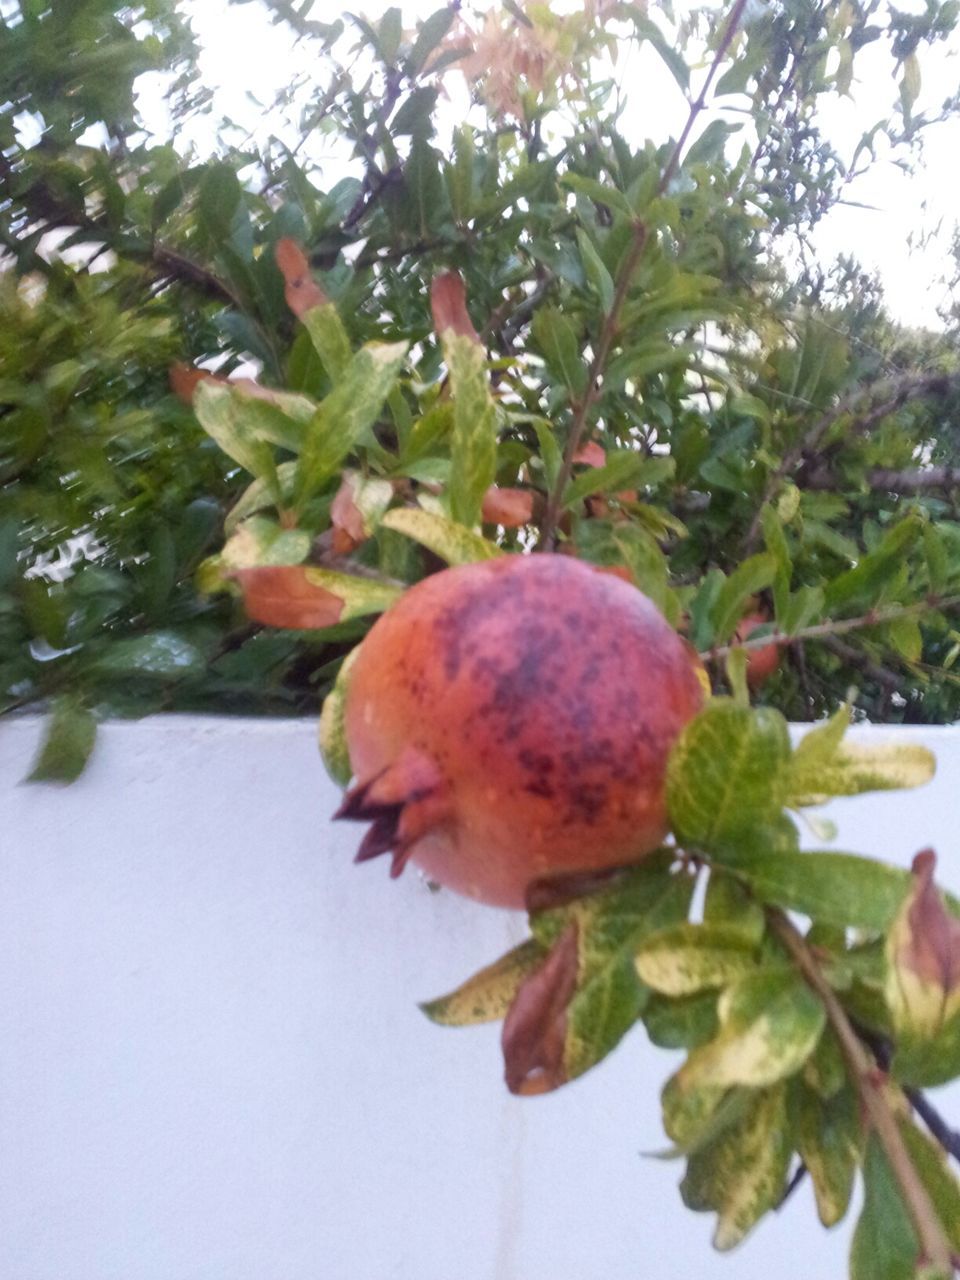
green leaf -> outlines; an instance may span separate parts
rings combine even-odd
[[[580,395],[585,388],[587,379],[587,368],[576,331],[570,322],[559,309],[552,307],[541,307],[534,315],[532,323],[532,334],[535,342],[546,362],[548,370],[574,395]]]
[[[446,5],[426,18],[419,26],[416,39],[404,67],[405,74],[411,79],[415,78],[423,68],[431,54],[443,40],[452,25],[456,12],[452,5]]]
[[[350,342],[336,307],[332,302],[311,308],[302,315],[301,321],[329,377],[334,384],[345,374],[352,356]]]
[[[403,170],[405,199],[403,211],[405,225],[412,234],[421,238],[428,238],[449,212],[446,189],[443,177],[438,153],[422,138],[414,138]]]
[[[745,611],[748,599],[757,592],[770,585],[776,575],[778,566],[775,557],[767,553],[762,553],[745,560],[720,587],[712,608],[712,620],[715,641],[723,642],[730,638]]]
[[[767,929],[763,910],[738,878],[714,867],[710,873],[704,904],[703,917],[705,925],[716,926],[737,931],[749,946],[759,946]]]
[[[689,87],[689,70],[681,54],[667,39],[653,21],[637,12],[631,13],[637,34],[641,40],[647,40],[654,47],[682,91],[686,94]]]
[[[941,532],[935,525],[927,524],[923,528],[924,550],[931,590],[936,593],[942,593],[946,588],[951,577],[949,554],[945,540]]]
[[[749,709],[726,699],[714,699],[685,729],[670,755],[667,772],[667,803],[672,825],[682,845],[707,851],[730,850],[737,840],[777,821],[783,808],[791,747],[784,718],[770,708]]]
[[[850,1257],[850,1280],[918,1280],[919,1249],[915,1233],[894,1177],[882,1148],[875,1134],[871,1134],[868,1140],[863,1170],[864,1186],[864,1205],[854,1233]]]
[[[960,1187],[953,1164],[948,1164],[943,1151],[934,1140],[905,1117],[899,1117],[899,1127],[910,1156],[931,1199],[935,1211],[954,1252],[960,1255]]]
[[[469,337],[446,330],[441,337],[445,362],[448,368],[453,395],[454,415],[451,449],[452,465],[448,492],[451,514],[456,521],[471,528],[479,521],[483,496],[496,477],[497,426],[495,405],[491,394],[484,351],[481,345]]]
[[[678,999],[655,995],[650,996],[643,1014],[643,1020],[651,1042],[661,1048],[674,1049],[691,1049],[711,1039],[716,1035],[718,1027],[716,993],[710,990]]]
[[[344,787],[348,784],[353,774],[346,737],[344,716],[345,704],[349,686],[351,669],[360,650],[359,644],[345,657],[334,684],[323,703],[318,728],[318,743],[324,766],[332,780]]]
[[[919,59],[916,52],[912,51],[904,58],[902,76],[900,84],[900,94],[905,116],[909,117],[920,91],[921,85],[921,71]]]
[[[712,1243],[723,1252],[738,1245],[762,1216],[779,1203],[785,1188],[791,1153],[785,1089],[779,1086],[756,1091],[735,1125],[727,1129],[713,1143],[691,1155],[680,1190],[686,1206],[696,1211],[713,1210],[719,1215]]]
[[[467,564],[492,558],[500,554],[499,548],[471,530],[441,516],[423,510],[411,508],[396,508],[387,512],[380,525],[403,534],[424,546],[451,565]]]
[[[768,553],[773,557],[776,567],[772,582],[775,617],[779,625],[783,627],[783,617],[789,597],[790,584],[792,573],[792,563],[782,521],[776,509],[768,504],[763,507],[761,518],[765,542]]]
[[[111,641],[93,664],[98,672],[127,677],[137,676],[174,681],[201,676],[206,671],[206,660],[200,649],[183,635],[173,630],[159,630],[143,636]]]
[[[304,576],[309,583],[328,591],[340,598],[345,605],[339,621],[344,622],[353,618],[386,611],[403,593],[404,588],[366,578],[307,565],[303,569]]]
[[[615,292],[614,282],[591,239],[583,230],[578,228],[576,234],[581,259],[587,279],[599,298],[604,315],[608,315],[612,309]]]
[[[922,534],[923,525],[918,516],[910,516],[886,532],[874,550],[861,557],[855,567],[828,582],[825,589],[825,601],[828,614],[840,607],[848,607],[854,603],[874,603],[882,594],[884,587],[891,583],[902,564],[904,556]]]
[[[463,124],[455,129],[453,135],[454,161],[452,165],[448,165],[445,170],[447,187],[454,219],[459,224],[467,223],[472,215],[474,202],[474,186],[475,148],[473,131],[469,125]]]
[[[261,567],[296,565],[301,564],[309,554],[312,542],[311,535],[304,530],[284,528],[274,521],[263,517],[252,517],[239,525],[228,540],[221,553],[222,565],[228,572]]]
[[[296,478],[296,496],[300,505],[317,492],[337,470],[345,457],[359,444],[376,421],[387,398],[395,383],[407,351],[407,342],[391,344],[369,343],[356,353],[334,389],[320,404],[312,421],[308,424],[302,446]]]
[[[253,415],[246,412],[246,406],[253,403],[248,397],[242,404],[236,390],[212,381],[204,381],[199,384],[194,395],[194,410],[202,427],[226,453],[249,472],[272,486],[275,482],[275,472],[272,449],[268,442],[255,434]]]
[[[42,744],[26,781],[31,782],[49,782],[72,783],[83,772],[95,744],[97,722],[93,714],[74,698],[68,696],[56,699],[46,726]]]
[[[828,1228],[839,1222],[846,1214],[852,1194],[855,1173],[859,1163],[861,1136],[858,1100],[852,1087],[847,1085],[827,1101],[805,1086],[799,1083],[791,1098],[791,1110],[794,1120],[798,1151],[811,1177],[821,1224]]]
[[[635,213],[625,195],[615,188],[606,185],[590,177],[569,172],[562,176],[561,183],[581,195],[612,210],[623,214],[632,221]]]
[[[617,450],[609,452],[604,466],[588,468],[569,484],[564,494],[564,506],[574,507],[588,496],[600,492],[611,493],[644,485],[654,485],[673,473],[673,459],[666,457],[648,457],[639,451],[629,450]]]
[[[695,994],[705,990],[721,988],[750,973],[756,968],[756,947],[738,928],[728,925],[711,925],[681,924],[657,932],[647,937],[638,948],[635,957],[637,971],[642,980],[655,991],[673,997]]]
[[[801,977],[792,970],[759,970],[738,979],[723,992],[718,1003],[719,1031],[713,1040],[693,1050],[677,1077],[680,1089],[742,1085],[756,1087],[770,1085],[799,1071],[816,1047],[824,1026],[826,1015],[822,1003]]]
[[[792,854],[774,853],[755,853],[735,859],[735,873],[745,880],[759,899],[768,904],[799,912],[821,923],[880,932],[885,931],[894,919],[913,881],[907,871],[850,853],[824,851]]]
[[[423,1012],[433,1021],[441,1025],[462,1026],[499,1020],[506,1014],[524,979],[542,963],[546,954],[542,946],[531,937],[515,947],[498,960],[481,970],[449,994],[419,1005]]]

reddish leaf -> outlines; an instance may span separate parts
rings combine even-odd
[[[600,444],[594,441],[590,441],[580,447],[573,457],[573,462],[593,467],[601,467],[605,465],[606,461],[605,451]]]
[[[505,1018],[502,1035],[506,1083],[512,1093],[530,1096],[553,1090],[566,1082],[568,1076],[564,1060],[567,1028],[567,1011],[576,989],[578,957],[577,925],[572,922],[554,945],[543,965],[524,980]]]
[[[277,242],[275,249],[275,260],[285,282],[285,299],[291,311],[299,318],[313,308],[329,302],[327,296],[312,277],[308,260],[302,249],[292,238],[284,237]]]
[[[912,867],[916,882],[908,915],[909,934],[898,954],[899,963],[911,969],[924,981],[937,984],[949,995],[960,987],[960,921],[948,913],[933,881],[937,857],[932,849],[925,849],[915,856]]]
[[[465,285],[459,273],[451,271],[434,277],[431,286],[431,306],[435,331],[439,337],[445,332],[450,330],[459,335],[467,337],[479,344],[480,340],[467,311]]]
[[[245,610],[251,619],[266,625],[290,629],[314,629],[332,626],[340,620],[344,605],[340,597],[307,581],[303,565],[265,567],[237,570],[232,575],[240,584],[243,593]]]
[[[186,404],[192,406],[193,397],[197,387],[201,382],[208,381],[226,382],[225,378],[219,377],[208,371],[183,362],[175,362],[169,369],[169,381],[171,389],[178,398]]]
[[[487,490],[482,503],[482,522],[495,524],[510,528],[518,527],[530,523],[533,517],[534,495],[533,491],[516,488],[503,488],[493,485]]]
[[[330,515],[333,527],[333,550],[339,554],[347,554],[368,537],[362,513],[355,502],[353,486],[349,477],[345,475],[331,505]]]

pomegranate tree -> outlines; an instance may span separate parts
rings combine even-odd
[[[639,859],[661,844],[667,830],[663,780],[670,747],[704,699],[700,662],[647,598],[635,588],[580,562],[557,556],[505,556],[437,573],[413,587],[374,625],[357,656],[345,701],[345,731],[355,778],[338,816],[373,822],[357,853],[359,862],[390,852],[394,876],[412,859],[435,881],[476,899],[508,907],[521,907],[531,882],[619,866]]]

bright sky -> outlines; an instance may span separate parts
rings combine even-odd
[[[956,166],[960,148],[960,121],[954,120],[927,130],[922,171],[910,178],[886,160],[854,185],[850,197],[868,207],[843,207],[833,210],[817,231],[817,245],[826,262],[842,252],[855,254],[864,266],[881,274],[892,315],[905,322],[939,327],[935,308],[946,297],[938,279],[944,273],[952,230],[959,217]],[[287,27],[272,25],[259,1],[236,6],[221,0],[187,0],[186,5],[204,49],[203,68],[206,81],[216,89],[218,110],[258,136],[269,132],[262,110],[249,95],[267,102],[290,79],[292,68],[308,69],[305,50],[293,48]],[[658,139],[681,128],[687,108],[676,86],[652,52],[620,63],[621,83],[630,86],[630,108],[625,120],[634,127],[638,146],[649,131]],[[887,113],[895,91],[889,62],[874,49],[861,54],[852,99],[834,100],[824,118],[828,133],[843,156],[850,156],[863,131]],[[915,110],[935,108],[960,86],[960,38],[922,53],[923,85]],[[409,25],[438,9],[441,0],[403,0],[404,21]],[[356,7],[376,21],[389,6],[387,0],[360,0]],[[146,85],[143,100],[148,118],[162,114],[155,86]],[[342,9],[337,0],[315,5],[314,13],[329,21]],[[939,227],[923,248],[917,242]],[[921,0],[908,1],[904,8],[922,7]],[[209,145],[201,130],[196,141]]]

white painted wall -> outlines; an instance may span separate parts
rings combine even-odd
[[[34,720],[0,722],[0,1280],[637,1280],[838,1278],[844,1275],[850,1223],[829,1234],[818,1228],[807,1187],[729,1258],[711,1253],[712,1219],[684,1211],[675,1188],[682,1168],[639,1156],[663,1146],[657,1095],[671,1062],[637,1030],[599,1069],[553,1096],[517,1101],[502,1086],[497,1027],[441,1030],[420,1015],[415,1001],[440,994],[521,938],[523,919],[428,890],[415,873],[391,884],[384,865],[352,866],[357,828],[327,823],[338,797],[317,760],[313,724],[169,718],[106,727],[87,775],[72,788],[19,786],[39,732]],[[842,828],[837,845],[906,862],[925,843],[939,847],[943,881],[960,888],[955,792],[960,770],[960,731],[884,730],[928,742],[941,758],[939,779],[922,792],[842,802],[830,811]],[[960,1088],[938,1093],[943,1108],[960,1124]]]

